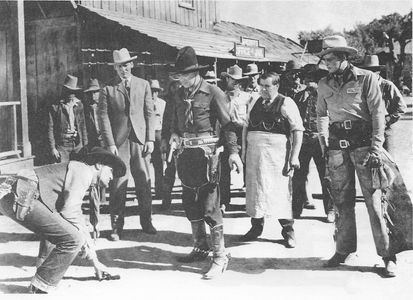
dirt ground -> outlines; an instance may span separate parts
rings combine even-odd
[[[280,226],[276,220],[267,218],[263,235],[257,242],[239,243],[238,238],[250,228],[249,218],[244,211],[245,198],[241,190],[243,176],[234,174],[232,190],[234,208],[226,214],[224,221],[226,245],[232,256],[228,269],[221,278],[210,281],[201,280],[202,274],[210,262],[187,264],[178,263],[176,257],[191,251],[190,226],[181,207],[179,184],[174,189],[174,198],[171,210],[167,212],[160,211],[160,200],[154,200],[153,222],[158,231],[156,236],[146,235],[140,230],[137,203],[132,194],[128,206],[124,238],[118,242],[111,242],[106,239],[110,226],[107,204],[103,204],[100,226],[101,235],[96,244],[100,260],[109,267],[111,272],[121,276],[121,280],[100,282],[94,279],[93,268],[77,260],[69,269],[56,292],[45,297],[75,299],[100,298],[109,299],[134,297],[144,299],[243,299],[259,297],[266,299],[286,298],[291,299],[342,299],[350,297],[354,299],[365,299],[372,297],[376,299],[412,299],[413,269],[413,250],[398,254],[398,276],[394,278],[384,278],[380,276],[384,264],[376,254],[366,209],[359,189],[356,208],[358,239],[358,251],[341,267],[326,269],[321,266],[334,252],[333,225],[325,223],[320,196],[321,191],[315,171],[312,167],[310,181],[311,190],[315,198],[316,210],[305,210],[295,224],[297,247],[289,250],[283,246]],[[27,297],[27,288],[35,271],[35,259],[38,249],[38,240],[36,236],[5,217],[0,215],[0,287],[1,299],[8,298],[16,299]],[[412,98],[406,98],[410,108],[397,125],[399,150],[395,158],[403,174],[410,193],[413,187],[412,122]]]

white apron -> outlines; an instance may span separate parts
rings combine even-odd
[[[291,177],[286,177],[282,175],[282,171],[286,157],[286,148],[287,138],[285,135],[259,131],[248,131],[247,136],[246,169],[246,213],[253,218],[260,218],[268,216],[272,216],[281,219],[292,219],[292,188]]]

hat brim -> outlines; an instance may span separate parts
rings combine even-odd
[[[100,91],[100,87],[91,87],[83,91],[84,93],[89,92],[95,92]]]
[[[222,80],[218,78],[211,78],[209,79],[203,79],[207,82],[218,82]]]
[[[258,75],[262,73],[260,72],[249,72],[247,73],[243,73],[243,75],[249,76]]]
[[[77,87],[75,88],[65,85],[62,86],[69,90],[74,91],[79,91],[83,89],[79,87]]]
[[[137,59],[137,56],[134,56],[129,59],[121,61],[113,62],[113,65],[118,65],[130,62]]]
[[[163,88],[152,88],[151,86],[151,90],[159,91],[163,91]]]
[[[221,75],[223,77],[229,77],[235,80],[241,80],[246,79],[249,77],[247,76],[242,76],[238,77],[238,76],[236,77],[226,72],[222,72]]]
[[[170,75],[183,74],[185,74],[198,71],[203,70],[210,68],[210,66],[208,65],[199,65],[197,66],[192,66],[185,69],[177,70],[172,70],[174,71],[170,72]]]
[[[360,68],[372,71],[380,71],[385,69],[385,65],[371,66],[366,66],[362,65],[358,67]]]
[[[333,47],[324,50],[316,54],[316,56],[322,57],[329,53],[334,52],[345,52],[349,54],[349,55],[353,55],[358,53],[358,51],[356,48],[350,47]]]
[[[293,69],[287,70],[283,72],[284,74],[289,73],[300,73],[304,71],[300,68],[298,69]]]

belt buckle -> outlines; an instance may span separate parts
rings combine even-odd
[[[352,129],[352,124],[351,120],[345,120],[344,122],[343,120],[344,129],[348,130]]]
[[[345,149],[349,147],[350,145],[350,143],[346,140],[339,140],[339,146],[341,149]]]

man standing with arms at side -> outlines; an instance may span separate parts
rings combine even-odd
[[[137,199],[139,203],[140,221],[143,231],[149,234],[156,234],[156,229],[152,226],[151,213],[152,206],[151,185],[149,171],[149,159],[154,147],[155,134],[154,125],[154,107],[149,82],[132,75],[133,62],[137,57],[131,57],[127,49],[123,48],[113,52],[114,66],[118,76],[107,86],[102,89],[98,106],[98,112],[99,124],[104,144],[114,155],[119,155],[128,167],[134,180]],[[115,241],[119,239],[123,229],[126,196],[128,181],[128,171],[125,176],[115,179],[110,186],[110,209],[112,228],[112,232],[109,239]]]

